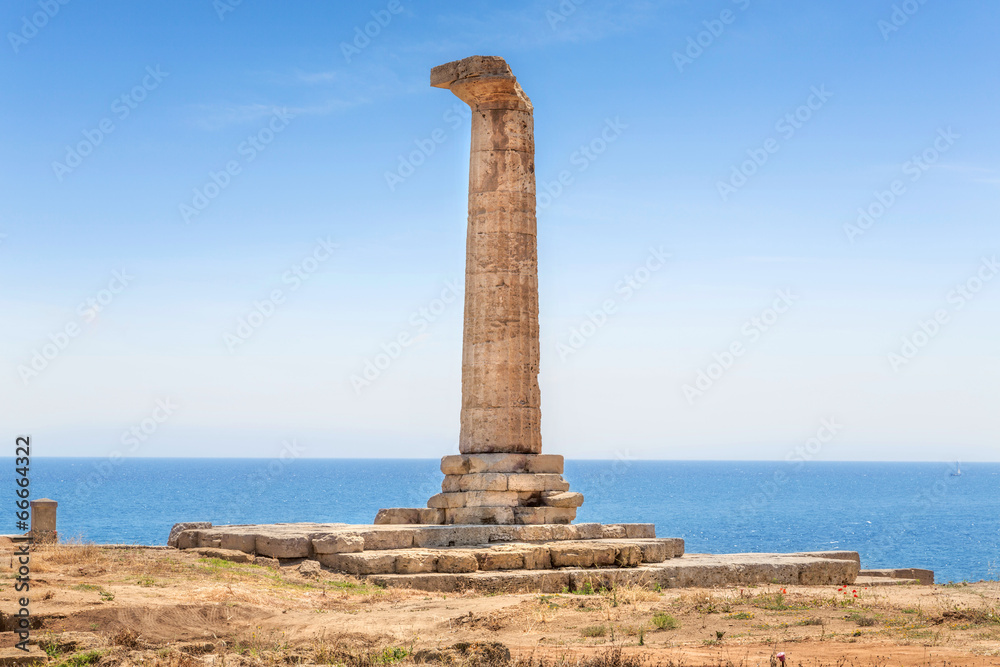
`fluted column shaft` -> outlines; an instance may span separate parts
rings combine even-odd
[[[472,116],[463,355],[460,448],[461,453],[541,453],[540,419],[538,303],[533,121],[531,104],[502,58],[477,57],[444,65],[432,72],[432,85],[448,88],[472,107]]]

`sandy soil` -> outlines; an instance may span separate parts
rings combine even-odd
[[[514,659],[627,667],[640,664],[733,666],[772,665],[778,651],[787,654],[787,665],[932,665],[975,666],[1000,665],[1000,581],[952,586],[904,586],[861,588],[763,586],[757,588],[587,591],[557,595],[449,595],[370,587],[357,580],[327,572],[304,577],[294,564],[275,569],[204,558],[188,551],[70,545],[39,548],[32,556],[31,611],[38,625],[31,636],[51,657],[51,662],[81,667],[88,664],[252,665],[305,663],[365,665],[440,661],[484,665],[507,665],[505,648]],[[13,549],[0,547],[0,608],[7,615],[16,610]],[[0,633],[0,647],[13,647],[16,635],[9,631]]]

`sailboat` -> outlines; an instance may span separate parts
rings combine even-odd
[[[951,472],[950,476],[955,477],[960,476],[962,475],[960,467],[960,463],[956,462],[956,467],[955,471]]]

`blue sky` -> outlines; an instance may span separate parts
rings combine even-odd
[[[997,400],[1000,394],[1000,280],[995,281],[1000,193],[999,7],[994,3],[890,2],[465,2],[105,2],[11,0],[0,8],[3,157],[0,163],[0,326],[2,432],[34,434],[37,456],[279,456],[289,440],[310,457],[435,457],[457,451],[469,124],[457,97],[429,86],[430,67],[474,54],[504,56],[535,105],[542,355],[541,382],[544,451],[580,458],[999,460]]]

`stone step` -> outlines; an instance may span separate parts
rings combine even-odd
[[[452,455],[443,457],[441,461],[441,471],[446,475],[464,475],[484,473],[519,473],[562,474],[564,466],[563,456],[557,455],[502,453],[491,454],[482,454]]]
[[[607,524],[586,523],[563,525],[361,525],[304,523],[255,525],[213,526],[209,523],[178,524],[177,530],[172,530],[168,545],[183,549],[194,548],[221,548],[281,559],[309,557],[318,553],[352,553],[378,550],[467,546],[512,542],[547,542],[571,540],[616,539],[655,539],[654,524]],[[683,554],[683,540],[679,540],[679,549]],[[541,508],[551,510],[560,508]]]
[[[868,587],[889,586],[912,585],[920,585],[921,583],[918,579],[904,578],[890,578],[867,576],[858,576],[853,585]]]
[[[914,579],[925,585],[934,585],[934,572],[930,570],[913,568],[887,568],[885,569],[865,569],[860,572],[860,576],[875,578],[904,579]]]
[[[444,548],[381,550],[346,553],[319,553],[314,557],[323,565],[338,572],[355,575],[444,573],[453,574],[484,571],[521,570],[543,570],[570,567],[594,567],[599,568],[636,567],[644,563],[657,563],[683,555],[683,540],[668,538],[651,539],[566,541],[539,543],[509,543],[471,547],[448,547]]]
[[[587,592],[627,585],[637,585],[648,589],[756,585],[808,585],[812,586],[849,585],[855,582],[858,570],[857,563],[852,560],[840,560],[795,554],[749,554],[715,555],[694,554],[668,560],[658,564],[645,564],[631,568],[566,568],[547,570],[480,571],[465,573],[382,574],[365,577],[369,581],[386,587],[402,587],[434,592],[456,592],[470,590],[486,593],[540,592],[544,593]]]

